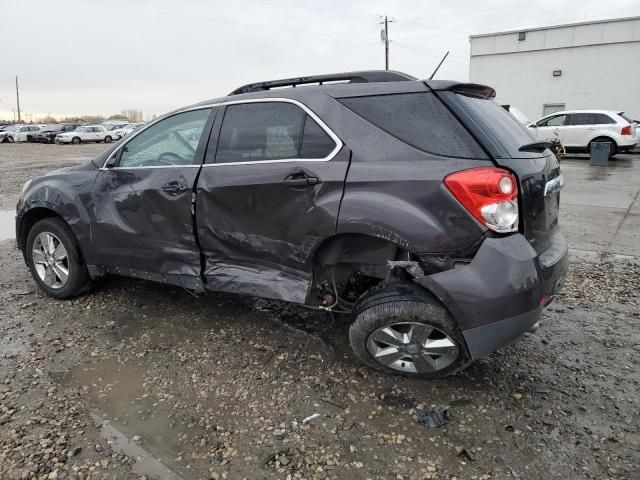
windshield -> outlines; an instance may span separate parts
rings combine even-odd
[[[7,127],[4,131],[5,132],[14,132],[16,131],[18,127],[16,126],[9,126],[11,127]]]
[[[81,127],[78,127],[73,131],[77,132],[81,132],[85,131],[85,129],[86,127],[79,126]]]

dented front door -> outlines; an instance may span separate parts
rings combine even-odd
[[[200,266],[200,255],[193,228],[192,213],[193,186],[202,163],[203,153],[212,119],[211,109],[200,109],[176,114],[160,121],[131,138],[100,171],[93,195],[95,217],[92,224],[92,238],[98,258],[98,265],[104,267],[106,271],[184,286],[201,291]]]

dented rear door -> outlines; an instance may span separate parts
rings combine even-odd
[[[350,155],[340,141],[312,111],[297,101],[262,99],[255,101],[242,101],[227,105],[216,121],[196,190],[196,223],[199,241],[205,259],[203,273],[208,289],[255,295],[303,303],[306,298],[312,276],[311,255],[321,242],[335,233],[337,217]]]

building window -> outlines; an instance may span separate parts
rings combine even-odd
[[[523,31],[518,33],[518,41],[525,41],[526,39],[526,32]]]

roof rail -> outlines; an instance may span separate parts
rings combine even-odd
[[[369,71],[360,71],[302,77],[260,82],[248,84],[240,87],[231,92],[229,95],[234,95],[252,92],[265,91],[279,87],[294,87],[307,84],[316,83],[322,84],[328,82],[362,83],[379,82],[408,81],[417,80],[415,77],[398,71],[378,70],[373,70]]]

